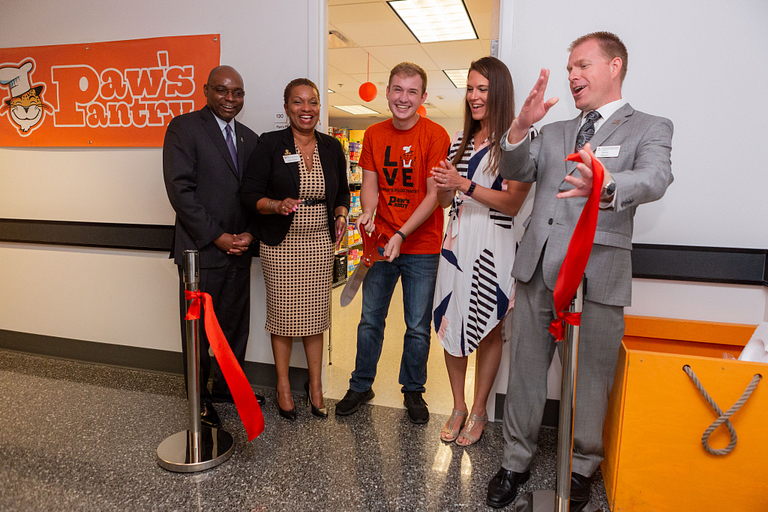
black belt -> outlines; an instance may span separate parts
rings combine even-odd
[[[306,206],[313,206],[326,203],[326,199],[304,199],[301,204],[305,205]]]

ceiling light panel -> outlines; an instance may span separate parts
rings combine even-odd
[[[391,0],[387,2],[420,43],[436,42],[460,40],[477,39],[477,35],[463,0]]]
[[[346,112],[355,115],[376,115],[380,113],[367,107],[360,105],[347,105],[345,106],[335,106],[333,107]]]
[[[469,71],[467,67],[466,69],[449,69],[443,70],[443,73],[449,78],[457,89],[466,88],[467,77]]]

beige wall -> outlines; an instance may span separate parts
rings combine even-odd
[[[304,75],[321,84],[325,82],[324,56],[327,8],[324,0],[235,0],[223,3],[188,0],[107,2],[39,0],[35,5],[34,23],[22,23],[14,16],[0,16],[0,48],[78,43],[193,34],[221,33],[221,62],[235,66],[243,76],[247,93],[245,106],[238,119],[259,133],[274,129],[274,112],[282,112],[282,89],[289,80]],[[122,345],[180,351],[176,269],[165,253],[14,244],[0,244],[0,329]],[[128,223],[171,225],[174,217],[162,183],[162,151],[158,148],[54,148],[0,148],[0,218]],[[272,362],[268,336],[264,329],[264,288],[259,260],[253,265],[252,334],[246,359],[261,362]],[[8,0],[4,4],[5,11],[25,11],[27,2]],[[295,350],[294,363],[303,367],[303,351]]]

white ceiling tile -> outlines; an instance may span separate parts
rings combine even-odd
[[[358,81],[334,67],[329,66],[328,79],[328,87],[338,93],[345,94],[356,94],[360,84]]]
[[[354,4],[375,3],[380,3],[382,0],[328,0],[329,6],[334,6],[351,4],[356,5]]]
[[[386,86],[388,85],[390,71],[380,73],[370,73],[370,75],[363,73],[349,75],[361,84],[367,81],[374,83],[379,91],[380,94],[384,94]]]
[[[435,70],[439,68],[423,50],[420,44],[411,44],[409,45],[399,45],[385,46],[365,47],[364,49],[368,51],[380,62],[391,70],[396,65],[405,61],[416,63],[426,70]]]
[[[338,48],[329,50],[328,54],[329,64],[343,71],[347,74],[358,73],[366,73],[368,66],[368,53],[361,48]],[[389,72],[389,68],[383,65],[371,55],[370,62],[370,72]]]
[[[490,21],[492,16],[492,0],[464,0],[466,6],[471,18],[476,32],[481,39],[490,39],[491,35],[491,25]]]
[[[332,25],[343,34],[361,46],[368,46],[412,44],[417,42],[415,38],[385,2],[329,6],[329,19]]]
[[[471,62],[485,56],[489,55],[489,51],[484,49],[482,43],[478,40],[460,41],[435,43],[421,44],[422,48],[441,69],[468,68]]]

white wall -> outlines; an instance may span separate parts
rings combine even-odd
[[[303,75],[316,81],[323,91],[326,71],[323,58],[328,6],[324,0],[238,0],[222,3],[193,0],[132,0],[125,2],[97,0],[40,0],[35,3],[34,23],[19,23],[19,17],[0,16],[0,48],[93,42],[165,36],[221,33],[221,63],[233,65],[243,75],[246,91],[245,106],[238,119],[259,133],[274,129],[274,113],[282,111],[282,89],[289,80]],[[11,244],[0,244],[0,329],[126,345],[180,351],[176,269],[164,253],[83,249]],[[161,148],[113,149],[66,148],[0,148],[0,218],[132,223],[171,225],[175,217],[163,189]],[[264,288],[259,260],[254,261],[252,334],[246,359],[271,363],[272,355],[264,325]],[[3,3],[5,11],[24,12],[28,2],[9,0]],[[297,360],[300,365],[304,355],[297,349]]]
[[[501,58],[510,66],[516,86],[516,100],[519,106],[534,85],[542,66],[552,70],[547,95],[560,97],[560,101],[548,114],[542,123],[572,118],[578,115],[567,86],[567,48],[574,39],[591,31],[606,30],[618,33],[629,49],[628,73],[623,88],[624,97],[638,110],[670,118],[675,126],[672,155],[674,181],[662,201],[640,207],[636,218],[634,242],[648,243],[751,248],[768,248],[768,229],[764,229],[768,213],[763,148],[768,136],[768,124],[764,120],[768,107],[768,95],[763,93],[768,79],[768,3],[763,0],[743,0],[727,3],[711,0],[690,1],[646,0],[585,0],[577,4],[564,0],[503,0],[506,28]]]
[[[570,42],[580,36],[599,29],[617,33],[629,48],[628,71],[622,94],[638,110],[670,118],[675,124],[672,155],[672,169],[675,179],[662,200],[641,206],[635,218],[634,242],[639,243],[757,248],[768,248],[768,205],[762,149],[768,137],[768,127],[763,118],[768,109],[768,98],[759,88],[768,81],[768,30],[768,3],[761,0],[744,0],[726,5],[710,0],[696,2],[583,0],[578,10],[567,0],[502,0],[500,57],[511,69],[516,87],[516,103],[521,106],[543,67],[551,69],[547,95],[561,98],[540,124],[572,118],[578,114],[568,89],[566,67]],[[757,287],[635,279],[633,283],[633,303],[626,314],[699,319],[726,322],[758,323],[766,319],[766,288]]]
[[[763,0],[742,0],[726,4],[712,0],[672,2],[665,0],[585,0],[578,4],[565,0],[501,0],[499,57],[510,67],[515,83],[517,105],[522,105],[543,67],[551,69],[547,96],[561,99],[540,124],[576,117],[577,113],[567,85],[567,49],[573,39],[590,32],[604,29],[618,34],[628,47],[629,63],[623,94],[636,109],[670,118],[675,126],[672,156],[674,181],[662,201],[641,206],[635,218],[634,242],[643,243],[768,249],[768,187],[765,180],[763,148],[768,137],[768,124],[763,120],[768,109],[768,97],[763,91],[768,75],[768,3]],[[633,279],[633,305],[625,310],[625,314],[752,324],[768,321],[768,291],[766,287]],[[507,365],[503,362],[494,389],[498,393],[506,393]],[[557,398],[560,390],[551,388],[550,398]]]

